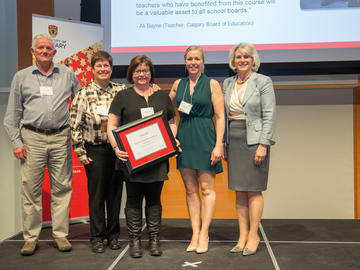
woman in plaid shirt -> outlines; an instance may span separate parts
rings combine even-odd
[[[94,77],[90,84],[81,89],[74,98],[70,112],[71,116],[71,123],[73,148],[77,155],[80,162],[84,165],[88,183],[89,205],[90,227],[92,251],[96,253],[100,253],[104,252],[104,240],[107,239],[107,243],[110,249],[119,249],[120,247],[118,240],[120,230],[119,219],[119,215],[122,192],[123,182],[114,169],[116,157],[107,137],[107,128],[108,110],[113,99],[118,92],[126,88],[124,84],[115,83],[110,80],[113,67],[112,58],[106,51],[98,51],[93,56],[91,60],[91,64]]]

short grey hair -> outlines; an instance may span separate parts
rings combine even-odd
[[[32,48],[35,49],[36,41],[41,38],[45,39],[50,40],[55,50],[54,44],[55,45],[53,40],[49,35],[45,34],[37,34],[39,35],[35,35],[32,40]]]
[[[229,67],[234,71],[236,71],[236,68],[234,62],[235,58],[235,54],[238,50],[242,53],[247,55],[251,57],[253,61],[252,67],[252,71],[257,72],[260,66],[260,61],[259,56],[254,46],[251,44],[243,42],[244,43],[240,43],[234,46],[230,52],[229,57]]]

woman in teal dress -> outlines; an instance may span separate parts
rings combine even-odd
[[[203,74],[204,66],[204,55],[202,49],[197,46],[190,46],[185,52],[184,59],[189,76],[185,78],[175,81],[170,92],[170,97],[176,107],[177,105],[180,116],[180,122],[178,125],[177,137],[181,145],[182,151],[177,158],[177,167],[180,171],[186,191],[186,200],[192,228],[192,239],[186,251],[191,252],[203,253],[207,252],[209,238],[208,231],[215,208],[216,195],[214,188],[214,183],[216,174],[222,172],[221,158],[223,158],[223,138],[225,126],[224,111],[224,100],[219,83]],[[212,119],[215,114],[216,122],[215,126]],[[199,189],[199,185],[201,190],[202,195],[200,198]]]

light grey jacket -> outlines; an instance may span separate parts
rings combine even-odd
[[[276,144],[273,139],[275,122],[276,103],[272,80],[268,77],[255,72],[253,72],[247,82],[247,88],[245,92],[242,105],[246,120],[247,134],[247,141],[248,145],[258,144],[271,145]],[[238,75],[225,79],[222,90],[224,95],[225,103],[225,110],[227,118],[226,125],[226,131],[228,131],[228,121],[230,99],[236,83]],[[225,140],[228,142],[227,135]]]

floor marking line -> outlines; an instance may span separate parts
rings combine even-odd
[[[360,240],[359,242],[353,241],[303,241],[283,240],[271,240],[267,241],[271,244],[271,243],[296,244],[360,244]],[[191,242],[189,240],[177,239],[162,239],[161,242],[182,242],[187,243]],[[230,240],[209,240],[209,243],[235,243],[238,241]],[[89,242],[89,239],[73,239],[69,238],[67,239],[71,242]],[[25,242],[25,240],[17,239],[7,239],[9,240],[4,240],[0,242],[0,243],[7,242]],[[55,240],[51,239],[38,239],[38,242],[52,242]],[[121,242],[127,242],[130,240],[128,239],[117,239]],[[150,241],[147,239],[143,239],[141,240],[145,242]],[[260,241],[260,243],[265,243],[265,241]]]
[[[198,265],[202,263],[202,261],[200,261],[192,263],[187,261],[183,263],[182,266],[183,267],[192,266],[190,267],[196,268],[200,266]]]
[[[124,249],[113,262],[107,269],[108,270],[112,270],[123,257],[129,248],[129,244],[128,243]]]
[[[108,270],[112,270],[123,257],[128,250],[129,248],[129,244],[127,244],[123,251],[122,251],[114,261],[107,269]],[[144,224],[141,230],[141,232],[143,232],[146,226],[145,224]]]
[[[360,242],[352,241],[302,241],[282,240],[276,241],[278,240],[270,240],[268,241],[271,245],[271,243],[290,244],[360,244]],[[235,243],[238,241],[230,240],[209,240],[209,243]],[[162,239],[161,242],[182,242],[187,243],[191,242],[188,240],[176,239],[170,240],[172,239]],[[89,239],[73,239],[69,238],[67,239],[71,242],[89,242]],[[0,243],[7,242],[24,242],[24,240],[23,240],[7,239],[9,240],[4,240],[0,242]],[[39,238],[38,242],[52,242],[55,240],[51,239],[46,239],[40,240]],[[130,240],[128,239],[119,239],[120,242],[127,242]],[[150,241],[147,239],[146,239],[141,240],[145,242]],[[265,241],[260,241],[260,243],[265,243]]]
[[[294,244],[360,244],[360,242],[352,242],[348,241],[344,242],[338,241],[293,241],[289,240],[291,241],[268,241],[271,243],[282,243],[287,244],[285,243]]]
[[[263,237],[264,241],[266,245],[270,256],[274,266],[275,270],[280,270],[280,268],[278,264],[275,256],[273,252],[267,237],[261,223],[259,223],[259,228]]]

